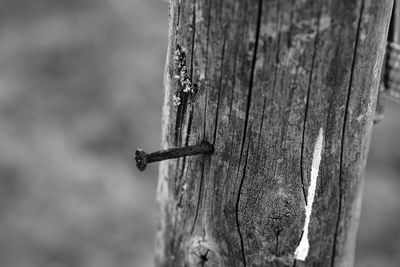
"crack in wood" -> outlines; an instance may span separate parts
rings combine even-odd
[[[305,138],[306,126],[308,111],[311,88],[314,66],[314,64],[316,56],[316,47],[318,42],[319,32],[321,20],[322,9],[322,5],[320,5],[317,18],[318,18],[318,23],[317,32],[314,41],[313,52],[311,64],[310,77],[309,75],[308,89],[306,99],[305,113],[304,118],[302,135],[301,152],[300,161],[301,175],[301,179],[302,189],[305,203],[307,206],[307,198],[305,186],[304,181],[304,159],[303,161],[304,153]]]
[[[254,73],[256,64],[257,56],[257,51],[259,39],[261,23],[262,11],[262,1],[264,0],[259,0],[258,7],[258,11],[256,28],[256,32],[254,48],[250,78],[248,91],[246,112],[244,126],[244,131],[241,145],[239,161],[239,166],[241,165],[241,161],[243,153],[244,146],[246,138],[246,131],[247,131],[250,109],[252,94]],[[239,187],[238,192],[236,207],[236,220],[240,241],[244,266],[246,266],[246,260],[245,253],[244,242],[240,227],[239,220],[239,205],[241,192],[246,172],[247,162],[249,151],[248,152],[249,147],[250,141],[249,141],[247,149],[246,157],[243,170],[243,176],[241,179]],[[249,129],[249,140],[250,140],[251,133],[251,129]]]
[[[339,195],[338,212],[333,241],[333,247],[331,261],[331,266],[334,267],[335,265],[335,258],[337,242],[339,232],[342,207],[343,189],[343,183],[342,179],[343,175],[343,168],[344,160],[343,162],[344,155],[345,135],[347,119],[347,116],[349,108],[349,102],[355,67],[359,40],[360,36],[361,25],[364,8],[364,0],[362,0],[361,3],[358,21],[357,24],[356,36],[352,61],[350,77],[347,94],[346,101],[346,105],[342,130],[341,143],[340,161],[339,178]]]
[[[191,229],[191,234],[193,234],[196,224],[198,216],[200,205],[201,198],[202,192],[203,183],[205,171],[204,172],[205,164],[205,163],[206,162],[202,161],[202,166],[200,180],[199,186],[199,190],[197,199],[197,203],[196,207],[194,220]]]
[[[221,59],[221,68],[219,85],[218,92],[217,105],[216,109],[215,122],[216,122],[214,130],[213,139],[213,145],[215,144],[216,136],[217,136],[218,124],[219,109],[220,105],[221,92],[223,76],[223,66],[225,54],[226,37],[226,33],[224,33]]]

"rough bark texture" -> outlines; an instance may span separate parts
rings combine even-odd
[[[201,155],[161,162],[158,192],[160,215],[156,245],[156,265],[164,266],[351,266],[353,262],[354,248],[361,201],[363,176],[377,95],[388,27],[393,0],[321,0],[275,1],[251,0],[174,0],[170,5],[169,41],[165,77],[165,103],[163,111],[162,147],[166,148],[197,144],[204,140],[214,144],[215,152],[212,156]],[[307,237],[310,247],[305,261],[295,259],[294,253],[301,240],[306,217],[306,205],[312,205]],[[307,203],[312,169],[318,172],[313,203]],[[322,131],[322,154],[320,166],[314,167],[316,141]],[[188,73],[180,73],[184,64]],[[185,89],[185,84],[197,90]]]

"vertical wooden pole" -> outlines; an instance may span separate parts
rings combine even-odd
[[[216,153],[161,162],[157,195],[160,211],[156,249],[156,266],[352,266],[354,247],[361,203],[363,177],[390,17],[393,0],[320,0],[247,0],[173,0],[170,5],[169,41],[165,74],[165,102],[163,110],[162,148],[166,148],[197,144],[206,140],[214,145]]]

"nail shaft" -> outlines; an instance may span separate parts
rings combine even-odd
[[[136,163],[139,170],[143,171],[146,167],[148,163],[160,161],[168,159],[178,158],[182,157],[195,155],[200,154],[213,154],[214,150],[213,145],[208,142],[203,142],[197,145],[187,146],[179,148],[173,148],[165,150],[155,152],[148,154],[140,149],[136,150],[135,157]]]

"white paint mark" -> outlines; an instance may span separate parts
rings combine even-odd
[[[315,146],[312,163],[310,184],[308,190],[307,201],[307,205],[305,206],[305,210],[306,216],[303,230],[303,234],[300,242],[294,253],[295,259],[300,260],[304,262],[308,254],[309,249],[308,230],[310,221],[310,217],[312,212],[312,205],[313,205],[316,188],[318,172],[322,154],[323,134],[323,130],[321,127],[319,133]]]

